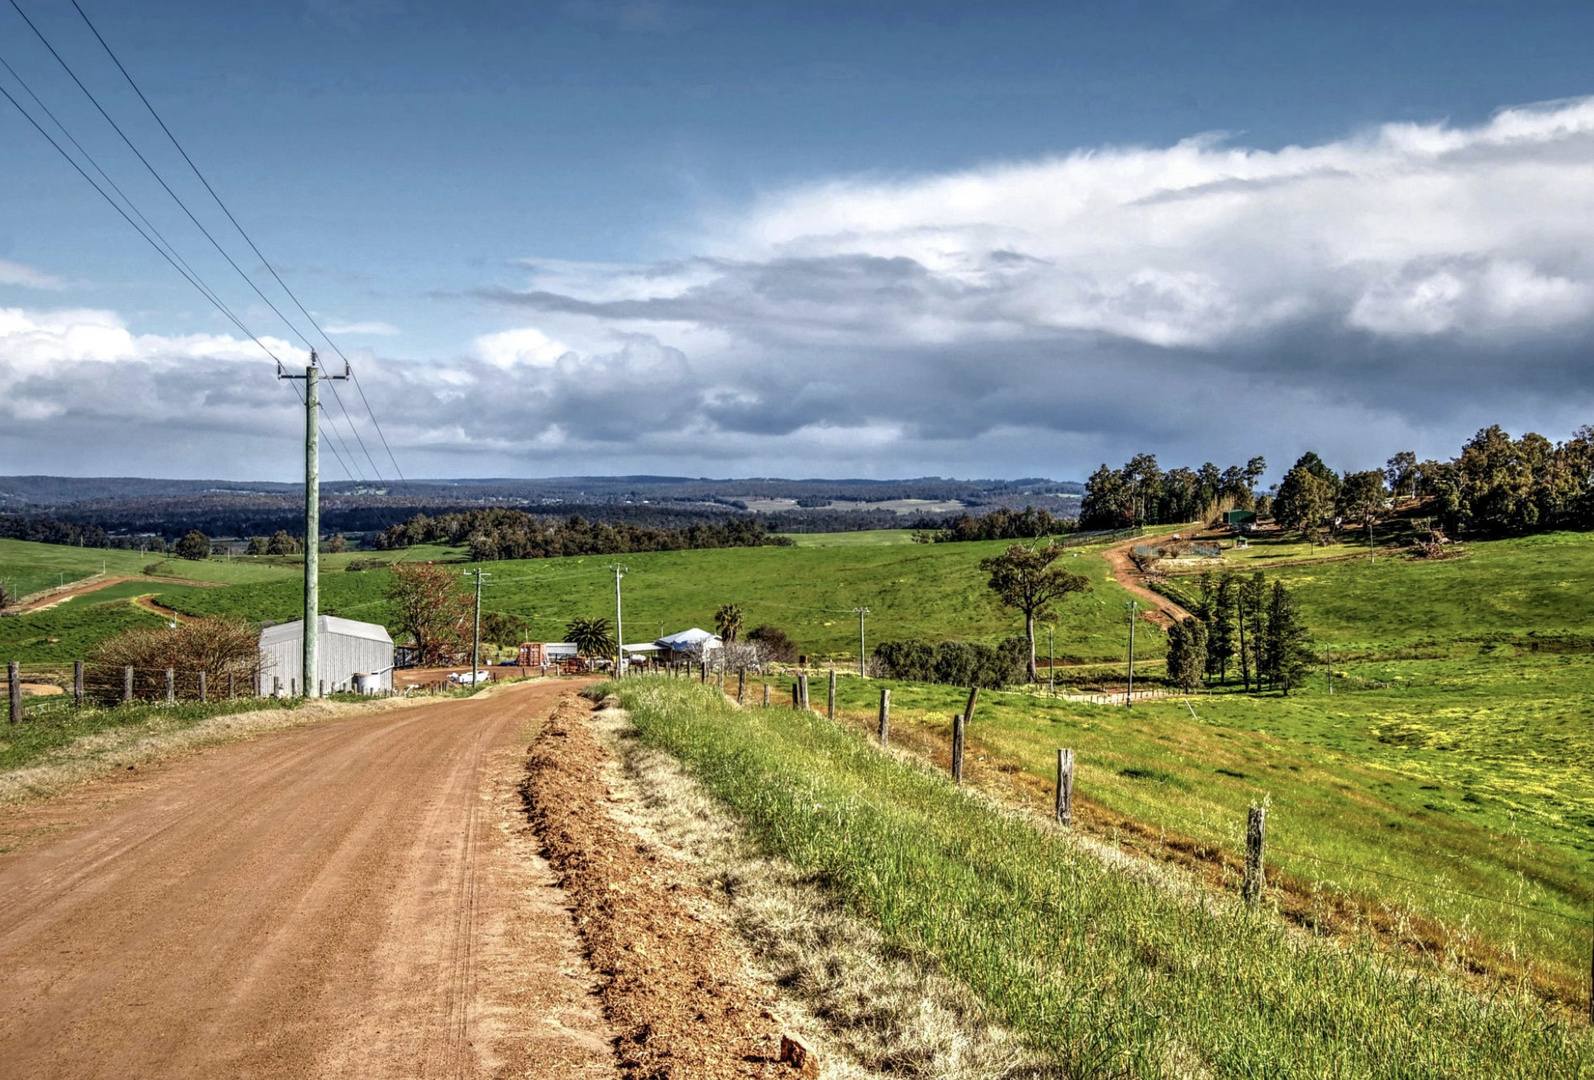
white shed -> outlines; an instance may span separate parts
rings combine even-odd
[[[386,629],[379,625],[324,615],[318,619],[318,678],[328,693],[358,690],[370,693],[391,690],[394,661],[394,644]],[[259,692],[263,697],[278,693],[302,692],[303,619],[268,627],[262,630],[259,644],[260,678]]]

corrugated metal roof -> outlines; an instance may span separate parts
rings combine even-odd
[[[379,642],[391,645],[392,639],[384,627],[378,624],[355,621],[334,616],[323,615],[318,618],[318,630],[320,634],[335,634]],[[262,647],[274,645],[303,638],[303,620],[301,619],[262,629],[260,643]]]

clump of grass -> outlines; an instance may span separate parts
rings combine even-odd
[[[1103,864],[1064,838],[957,790],[939,776],[879,753],[860,737],[814,715],[787,710],[741,710],[699,686],[661,680],[637,680],[615,687],[643,739],[679,758],[767,850],[817,877],[851,911],[874,923],[885,941],[966,984],[994,1017],[1078,1076],[1541,1076],[1586,1074],[1594,1065],[1587,1029],[1570,1026],[1529,995],[1505,989],[1486,998],[1438,977],[1419,976],[1376,948],[1330,946],[1291,932],[1273,917],[1191,891],[1165,890]]]

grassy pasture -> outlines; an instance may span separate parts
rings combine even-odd
[[[747,629],[767,622],[783,628],[810,656],[856,656],[858,605],[872,609],[865,626],[870,649],[879,639],[915,636],[993,642],[1023,629],[1020,617],[1000,609],[978,568],[979,560],[1006,547],[995,542],[933,545],[872,544],[642,553],[620,557],[592,556],[492,563],[482,606],[527,617],[533,640],[561,640],[568,620],[577,615],[614,616],[614,563],[631,568],[624,581],[627,641],[642,641],[692,625],[712,629],[714,612],[723,602],[741,603]],[[1058,657],[1079,660],[1110,660],[1121,654],[1125,632],[1123,604],[1131,596],[1107,578],[1105,562],[1086,552],[1069,565],[1092,580],[1093,592],[1065,600],[1058,628]],[[298,582],[287,580],[220,590],[195,590],[169,602],[191,614],[240,614],[253,619],[293,619],[301,602]],[[321,579],[323,611],[384,623],[391,617],[382,595],[389,574],[379,569],[357,573],[327,572]],[[1136,650],[1148,657],[1162,655],[1163,641],[1155,627],[1142,622]]]
[[[1477,996],[1446,979],[1419,977],[1371,946],[1328,947],[1286,931],[1277,920],[1131,878],[1042,827],[958,790],[941,776],[876,750],[858,733],[793,709],[740,709],[692,683],[643,678],[615,686],[643,739],[681,759],[767,850],[816,875],[853,910],[877,923],[890,942],[968,984],[997,1018],[1058,1060],[1071,1076],[1256,1076],[1525,1077],[1586,1075],[1594,1060],[1586,1026],[1559,1021],[1533,998],[1505,991]]]

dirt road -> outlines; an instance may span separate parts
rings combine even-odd
[[[0,1073],[7,1077],[613,1077],[612,1051],[562,895],[527,834],[515,785],[523,774],[525,720],[549,712],[568,682],[505,687],[492,695],[356,717],[232,745],[90,785],[50,802],[0,813],[0,965]]]
[[[1132,594],[1150,602],[1141,612],[1143,617],[1164,629],[1189,617],[1190,613],[1173,601],[1149,588],[1130,556],[1132,548],[1139,543],[1145,543],[1145,539],[1136,539],[1105,549],[1102,554],[1109,564],[1109,573],[1116,582]]]

